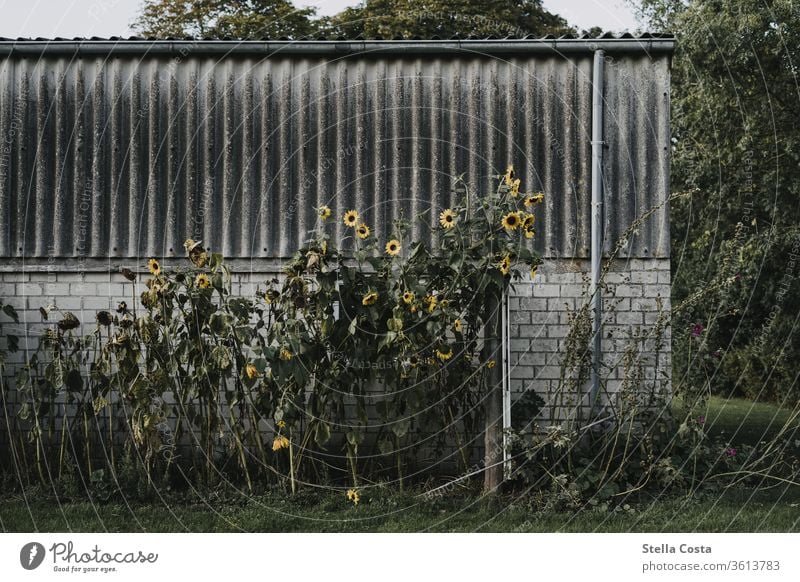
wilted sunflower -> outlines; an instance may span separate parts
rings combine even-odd
[[[80,326],[80,322],[76,316],[70,312],[64,313],[64,318],[56,323],[58,327],[61,331],[67,331],[75,329]]]
[[[199,268],[203,268],[206,264],[208,260],[208,254],[202,245],[200,241],[196,241],[192,239],[188,239],[184,242],[184,246],[192,263]]]
[[[441,212],[439,216],[439,221],[442,227],[449,229],[455,226],[456,216],[455,212],[451,209],[448,208]]]
[[[157,259],[153,258],[148,260],[148,269],[154,276],[158,276],[161,272],[161,268],[160,264]]]
[[[379,296],[377,292],[373,291],[363,296],[362,301],[362,305],[367,306],[374,304],[377,300]]]
[[[348,227],[354,227],[357,225],[359,216],[358,212],[355,210],[350,210],[345,213],[343,220],[344,224]]]
[[[507,275],[509,272],[511,263],[510,258],[507,254],[500,262],[498,265],[500,271],[503,275]]]
[[[448,348],[448,350],[447,351],[443,351],[439,349],[436,350],[436,356],[439,360],[444,361],[446,361],[450,359],[453,355],[453,353],[452,348]]]
[[[107,311],[103,310],[98,312],[96,316],[97,323],[103,326],[110,326],[113,321],[111,313]]]
[[[455,331],[460,333],[461,332],[463,328],[463,324],[461,320],[460,319],[456,319],[453,324],[454,329]]]
[[[281,449],[290,447],[290,442],[287,437],[283,436],[279,436],[274,439],[272,447],[272,451],[277,451]]]
[[[514,176],[514,170],[513,165],[509,165],[507,168],[506,173],[504,179],[505,183],[507,186],[511,186]]]
[[[531,269],[530,274],[531,280],[532,280],[536,277],[538,269],[538,266],[536,266]]]
[[[326,205],[321,205],[317,210],[319,217],[324,221],[330,218],[330,217],[332,213],[331,209]]]
[[[521,222],[520,216],[518,212],[512,211],[505,215],[501,220],[501,224],[505,229],[510,230],[516,230],[520,226]]]
[[[210,287],[211,284],[208,275],[204,273],[201,273],[196,276],[195,280],[195,284],[202,289]]]
[[[415,299],[415,294],[412,292],[407,290],[403,293],[402,298],[405,303],[409,305],[413,303]]]
[[[249,362],[245,367],[245,374],[247,378],[252,380],[259,376],[259,373],[255,365]]]
[[[521,183],[521,180],[518,178],[512,181],[510,190],[510,194],[513,198],[514,197],[518,196]]]
[[[356,231],[357,235],[360,239],[364,239],[368,238],[370,234],[370,229],[365,223],[361,223],[357,226]]]
[[[393,239],[386,243],[385,248],[386,253],[391,256],[395,256],[399,254],[402,247],[399,241],[395,239]]]

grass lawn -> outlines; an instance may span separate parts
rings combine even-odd
[[[672,496],[639,500],[630,510],[532,511],[524,500],[509,494],[490,499],[462,493],[427,501],[412,493],[398,494],[382,487],[364,488],[359,506],[347,502],[343,492],[311,492],[303,489],[295,498],[273,493],[263,496],[228,495],[203,502],[192,502],[178,498],[141,502],[91,503],[87,501],[58,502],[39,491],[24,497],[20,495],[0,496],[0,531],[146,532],[309,532],[612,532],[800,532],[800,486],[783,486],[757,492],[739,489],[714,495],[706,493],[701,497]],[[732,443],[752,443],[771,438],[790,417],[790,412],[767,404],[712,398],[706,415],[708,432],[713,436],[722,436]]]

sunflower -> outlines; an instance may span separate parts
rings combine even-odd
[[[317,212],[320,218],[324,221],[330,218],[330,217],[332,213],[331,209],[326,205],[321,205],[317,210]]]
[[[495,367],[496,363],[497,362],[493,359],[491,359],[487,361],[486,366],[489,369],[491,369]]]
[[[456,216],[455,212],[451,209],[448,208],[441,212],[439,216],[439,221],[442,227],[449,229],[455,226]]]
[[[286,422],[283,420],[279,420],[278,422],[277,420],[276,426],[280,429],[282,429],[286,427]]]
[[[449,349],[445,352],[438,349],[436,351],[436,356],[439,360],[444,361],[446,361],[450,359],[453,355],[453,353],[452,348],[447,348]]]
[[[413,303],[415,299],[415,294],[412,292],[407,290],[403,293],[402,298],[405,303],[409,305]]]
[[[364,223],[360,223],[356,229],[357,235],[360,239],[364,239],[368,238],[370,234],[370,230],[368,226]]]
[[[279,352],[279,357],[281,360],[288,361],[292,359],[293,355],[291,351],[286,348],[281,348]]]
[[[351,501],[354,505],[358,505],[360,499],[360,495],[358,491],[354,489],[349,489],[346,493],[346,497],[348,501]]]
[[[522,181],[518,178],[512,181],[510,190],[510,194],[512,197],[516,197],[519,193],[520,186]]]
[[[433,295],[426,295],[423,301],[427,306],[428,313],[432,313],[436,307],[438,303],[438,299]]]
[[[201,273],[196,276],[195,280],[195,284],[202,289],[210,287],[211,283],[208,275],[204,273]]]
[[[362,301],[362,305],[367,306],[374,304],[377,300],[379,296],[378,292],[372,291],[363,296]]]
[[[512,211],[507,214],[503,217],[501,221],[501,225],[508,230],[516,230],[520,226],[521,222],[520,216],[518,212]]]
[[[532,229],[535,221],[535,215],[531,213],[526,213],[522,222],[523,228],[528,229]]]
[[[538,266],[532,267],[530,274],[531,280],[532,280],[536,277],[538,269]]]
[[[350,210],[345,213],[343,218],[344,224],[348,227],[355,227],[358,221],[359,215],[356,210]]]
[[[524,200],[524,205],[527,207],[531,207],[544,201],[544,193],[538,192],[539,193],[529,194]]]
[[[272,451],[278,451],[281,449],[290,447],[290,442],[288,438],[284,436],[279,436],[274,439],[272,447]]]
[[[157,259],[153,258],[148,260],[148,268],[152,275],[157,276],[161,274],[161,268],[160,264]]]
[[[507,275],[510,270],[510,265],[511,263],[509,255],[506,255],[500,262],[498,265],[499,270],[503,275]]]
[[[535,233],[535,231],[531,228],[527,228],[525,229],[524,230],[524,234],[527,239],[530,239],[534,237]]]
[[[513,165],[509,165],[507,168],[506,173],[504,179],[505,183],[507,186],[511,186],[514,176],[514,172]]]
[[[460,319],[456,319],[453,324],[454,330],[459,333],[462,332],[463,327],[463,323]]]
[[[399,241],[395,239],[393,239],[386,243],[385,248],[386,253],[391,256],[395,256],[399,254],[402,247]]]
[[[252,379],[257,378],[259,374],[257,369],[255,365],[249,362],[245,367],[245,374],[248,379]]]

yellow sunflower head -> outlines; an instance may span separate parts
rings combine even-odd
[[[355,210],[350,210],[345,213],[343,220],[344,224],[348,227],[354,227],[358,224],[359,213]]]
[[[520,216],[518,212],[512,211],[507,214],[503,217],[501,221],[501,225],[507,230],[516,230],[520,226],[521,222]]]
[[[514,197],[518,196],[521,183],[521,180],[518,178],[513,180],[510,186],[510,194],[513,198]]]
[[[526,213],[522,222],[522,226],[527,229],[532,228],[535,222],[535,215],[531,213]]]
[[[317,210],[319,217],[324,221],[330,218],[330,217],[332,213],[331,209],[326,205],[321,205]]]
[[[156,258],[152,258],[148,260],[148,268],[151,273],[156,276],[160,275],[161,271],[161,267],[159,262]]]
[[[279,353],[279,357],[281,360],[288,361],[292,359],[293,355],[291,351],[286,348],[281,348]]]
[[[454,330],[459,333],[462,332],[463,328],[463,323],[460,319],[456,319],[453,324]]]
[[[497,362],[493,359],[491,359],[487,361],[486,366],[489,369],[491,369],[495,367],[496,363]]]
[[[535,232],[533,228],[525,228],[524,230],[524,234],[527,239],[531,239],[535,236]]]
[[[452,357],[453,353],[452,348],[448,348],[445,350],[436,349],[436,356],[439,360],[443,361],[447,361]]]
[[[426,295],[424,301],[427,306],[427,312],[432,313],[436,307],[438,303],[438,299],[433,295]]]
[[[538,193],[528,194],[524,200],[524,206],[528,207],[532,207],[544,201],[544,194],[540,192]]]
[[[274,451],[282,450],[281,449],[290,447],[290,442],[288,438],[284,436],[276,436],[273,442],[272,449]]]
[[[370,229],[365,223],[361,223],[357,226],[356,231],[357,235],[360,239],[364,239],[368,238],[370,234]]]
[[[378,292],[372,291],[363,296],[362,301],[362,305],[367,306],[374,304],[377,300],[379,296]]]
[[[439,216],[439,220],[440,224],[443,228],[448,229],[455,227],[456,218],[456,214],[453,210],[448,208],[441,212]]]
[[[208,275],[204,273],[199,273],[195,279],[195,283],[199,288],[204,289],[210,287],[211,283]]]
[[[259,374],[257,369],[255,365],[249,362],[245,367],[245,374],[248,379],[255,379]]]
[[[499,270],[503,275],[507,275],[509,273],[511,264],[510,255],[505,255],[498,265]]]
[[[530,275],[531,280],[535,279],[538,270],[538,266],[535,266],[531,268]]]
[[[393,239],[386,243],[385,248],[386,253],[391,256],[395,256],[399,254],[402,248],[400,243],[397,239]]]
[[[351,502],[355,505],[359,505],[358,504],[360,500],[360,495],[358,491],[354,489],[349,489],[346,493],[347,500]]]
[[[412,292],[407,290],[403,293],[402,297],[403,301],[408,305],[412,304],[413,303],[415,299],[415,294]]]
[[[514,170],[513,165],[509,165],[507,168],[506,173],[504,179],[505,183],[507,186],[511,186],[514,176]]]

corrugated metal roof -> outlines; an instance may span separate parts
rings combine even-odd
[[[143,54],[71,55],[49,48],[33,59],[15,50],[0,58],[0,133],[10,143],[0,154],[0,257],[127,257],[180,255],[185,237],[199,238],[231,258],[279,257],[291,255],[315,223],[314,207],[326,202],[338,213],[357,207],[380,238],[389,235],[392,219],[430,209],[428,224],[414,235],[425,240],[435,236],[437,211],[453,203],[452,177],[464,174],[475,193],[495,189],[494,177],[512,161],[527,188],[546,191],[548,201],[539,214],[537,247],[548,256],[583,257],[588,255],[590,210],[591,50],[564,54],[540,52],[502,58],[465,49],[431,55],[430,49],[447,43],[389,42],[380,46],[425,46],[428,54],[382,54],[367,58],[337,58],[337,43],[289,42],[298,52],[262,54],[227,52],[215,59],[201,51],[153,54],[151,41],[134,41]],[[636,216],[664,201],[668,190],[669,102],[669,52],[611,54],[607,60],[606,123],[607,249]],[[631,256],[669,256],[667,212],[662,210],[642,228],[628,250]],[[502,50],[503,40],[489,45]]]

